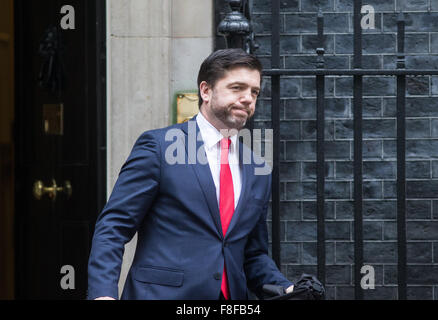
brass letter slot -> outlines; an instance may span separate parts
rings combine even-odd
[[[198,95],[195,93],[181,93],[177,95],[177,123],[181,123],[185,122],[189,120],[199,112],[198,101]]]

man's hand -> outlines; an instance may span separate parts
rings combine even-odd
[[[107,297],[109,296],[105,297],[100,297],[93,299],[96,300],[117,300],[111,297]]]
[[[292,285],[288,287],[285,291],[286,294],[293,292],[294,286],[295,285]]]

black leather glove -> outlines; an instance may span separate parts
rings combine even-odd
[[[263,285],[263,291],[265,295],[264,300],[325,300],[325,289],[323,285],[317,278],[312,275],[307,274],[303,274],[294,286],[294,290],[290,293],[286,293],[285,288],[281,286],[267,284]]]

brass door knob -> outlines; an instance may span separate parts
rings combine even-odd
[[[70,181],[65,181],[63,186],[62,187],[58,187],[56,182],[55,179],[52,179],[52,186],[48,187],[45,187],[42,181],[39,180],[34,183],[33,190],[33,194],[36,199],[40,201],[43,196],[43,195],[47,194],[52,201],[56,200],[57,194],[61,192],[67,195],[67,198],[70,198],[72,193],[72,187]]]

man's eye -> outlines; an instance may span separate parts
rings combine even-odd
[[[258,96],[259,95],[259,91],[255,90],[253,92],[254,95]]]

